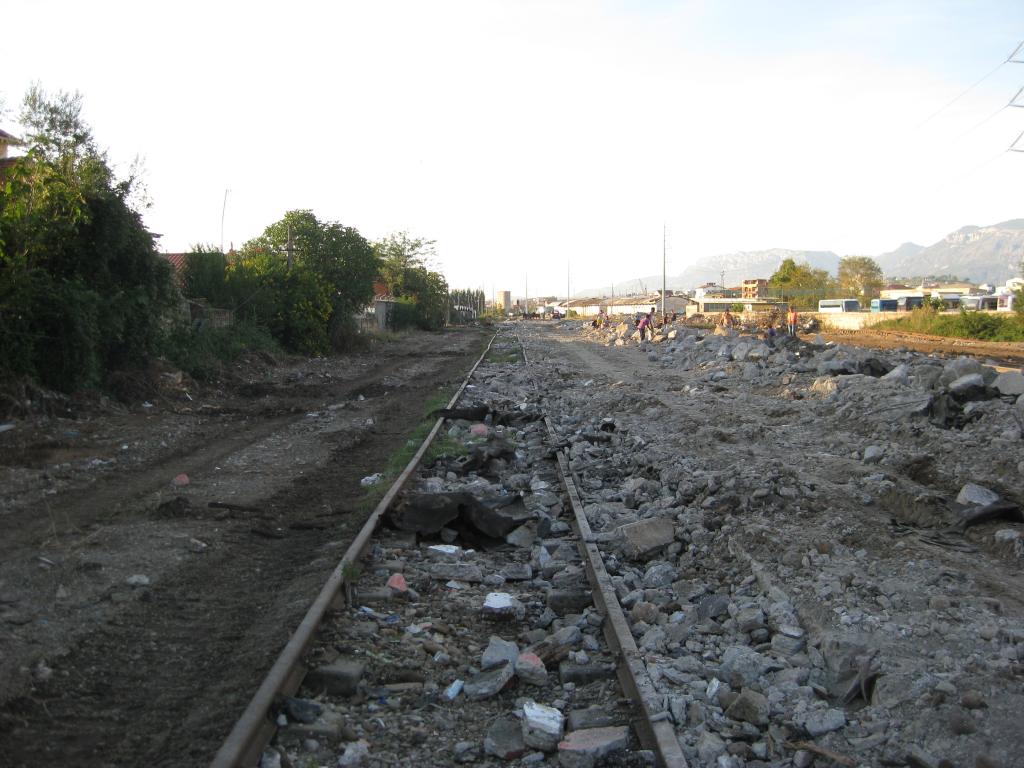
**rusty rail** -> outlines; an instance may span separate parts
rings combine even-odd
[[[256,765],[262,752],[277,729],[269,714],[274,703],[279,697],[295,694],[306,672],[301,659],[328,610],[339,605],[339,599],[348,585],[347,574],[351,573],[351,566],[361,559],[381,519],[414,472],[441,428],[444,419],[439,417],[418,450],[375,508],[337,565],[235,725],[211,762],[211,768],[245,768]],[[472,376],[489,351],[496,337],[495,333],[447,405],[454,408]]]
[[[621,686],[634,702],[641,716],[634,723],[643,746],[655,752],[659,765],[665,768],[687,768],[687,763],[674,729],[666,711],[655,711],[652,704],[657,692],[641,657],[588,522],[568,461],[567,453],[564,449],[557,452],[559,472],[571,503],[579,548],[582,554],[595,605],[603,612],[606,618],[603,627],[606,640],[618,657],[617,674]],[[551,438],[558,438],[550,418],[545,415],[544,420]],[[525,363],[529,363],[525,346],[518,338]]]

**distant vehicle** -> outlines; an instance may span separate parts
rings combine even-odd
[[[818,312],[824,313],[827,312],[855,312],[860,311],[860,305],[858,300],[854,299],[827,299],[825,300],[820,300],[818,304]]]
[[[876,298],[871,300],[870,312],[882,312],[897,311],[898,307],[898,299],[882,299]]]
[[[971,296],[960,296],[959,305],[961,309],[980,311],[991,310],[998,310],[998,296]]]
[[[1018,300],[1018,296],[1015,294],[1003,294],[998,296],[998,302],[997,311],[1013,311]]]
[[[555,320],[560,319],[561,319],[565,316],[560,312],[561,311],[555,310],[551,312],[551,319]]]
[[[897,299],[897,311],[910,311],[914,309],[922,308],[924,305],[924,296],[904,296]]]

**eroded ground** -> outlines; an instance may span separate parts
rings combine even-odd
[[[424,404],[441,391],[452,391],[483,346],[480,331],[408,336],[364,354],[280,363],[252,361],[222,386],[196,389],[177,382],[152,401],[127,408],[96,401],[70,415],[27,418],[0,435],[0,752],[4,765],[202,765],[208,761],[362,521],[360,479],[380,470],[425,415]],[[184,473],[188,485],[173,484]]]

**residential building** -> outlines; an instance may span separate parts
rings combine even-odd
[[[758,299],[767,297],[768,293],[768,280],[763,278],[745,279],[741,287],[741,299]]]

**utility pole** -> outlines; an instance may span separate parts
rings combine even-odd
[[[720,273],[721,286],[724,290],[725,286],[725,279],[724,281],[725,270],[722,270]]]
[[[663,277],[662,300],[662,322],[665,323],[666,309],[666,289],[667,285],[666,252],[666,226],[663,222]]]
[[[524,317],[529,315],[529,303],[528,280],[528,272],[524,276],[524,288],[525,292],[524,303]]]
[[[566,297],[565,314],[567,318],[569,309],[569,304],[571,299],[570,284],[570,263],[567,259],[567,292]]]
[[[223,247],[224,239],[224,226],[226,210],[226,204],[228,193],[230,190],[226,188],[224,194],[222,209],[221,230],[220,247],[220,251],[223,255],[224,251]]]

